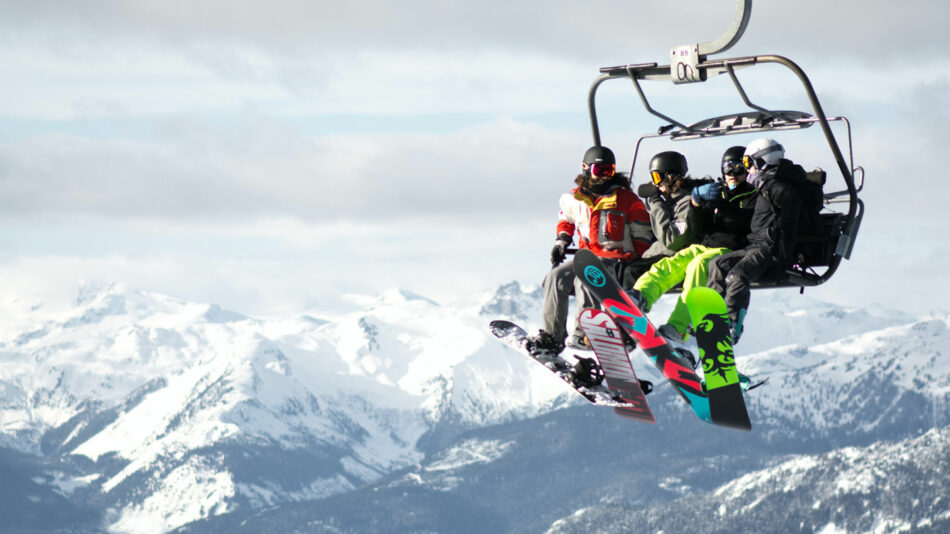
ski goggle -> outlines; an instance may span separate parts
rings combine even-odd
[[[677,176],[675,173],[665,172],[655,170],[651,172],[651,177],[654,184],[657,185],[661,183],[665,179],[669,178],[671,179]]]
[[[747,172],[746,168],[743,162],[737,161],[728,161],[722,163],[722,171],[723,175],[729,175],[746,174]]]
[[[595,176],[598,178],[608,178],[614,175],[614,173],[617,169],[617,165],[613,163],[590,163],[590,172],[591,176]]]
[[[592,176],[599,177],[612,177],[615,172],[615,164],[594,163],[589,165],[589,169]]]
[[[744,155],[742,162],[745,168],[751,170],[751,169],[760,170],[765,167],[765,160],[762,158],[758,158],[748,155]]]

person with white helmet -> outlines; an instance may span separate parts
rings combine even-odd
[[[748,238],[748,245],[744,248],[718,257],[710,262],[707,285],[723,295],[728,309],[733,343],[737,342],[743,330],[743,324],[751,296],[751,283],[757,281],[767,274],[791,264],[797,233],[797,225],[802,203],[792,184],[796,180],[803,180],[806,173],[802,167],[785,158],[785,148],[775,140],[764,138],[753,141],[746,147],[743,157],[743,164],[748,170],[747,182],[758,188]]]
[[[556,241],[551,253],[552,270],[546,275],[543,285],[542,328],[538,335],[529,340],[527,348],[534,353],[559,354],[565,346],[569,294],[577,297],[577,310],[583,309],[591,300],[583,283],[576,279],[572,260],[565,261],[567,249],[573,242],[575,234],[579,237],[578,247],[591,249],[608,266],[620,271],[628,261],[640,258],[652,240],[649,224],[649,216],[643,203],[630,188],[628,177],[615,172],[616,162],[613,152],[608,147],[594,146],[586,151],[581,166],[582,172],[575,179],[576,188],[561,196],[559,218],[556,229]],[[582,344],[584,336],[580,328],[575,328],[572,344]]]

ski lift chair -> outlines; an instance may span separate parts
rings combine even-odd
[[[794,265],[754,283],[753,288],[795,287],[802,288],[820,285],[832,277],[843,259],[849,259],[864,213],[864,205],[857,194],[863,189],[864,168],[854,166],[850,122],[844,117],[826,117],[810,81],[802,69],[787,58],[775,55],[750,56],[727,59],[709,60],[707,55],[725,50],[738,41],[748,22],[752,0],[737,0],[737,14],[729,30],[717,41],[671,49],[671,65],[635,64],[601,68],[589,91],[588,104],[594,145],[601,145],[596,105],[597,90],[605,81],[623,79],[631,81],[645,110],[663,121],[655,134],[645,134],[638,139],[629,171],[632,178],[641,142],[651,138],[666,137],[674,142],[749,133],[762,133],[809,128],[817,124],[823,133],[846,187],[840,191],[824,192],[823,231],[818,235],[799,235],[802,253]],[[744,104],[752,110],[711,118],[688,126],[654,109],[650,104],[641,86],[641,81],[658,81],[676,84],[701,82],[722,74],[728,74]],[[812,107],[812,112],[785,110],[770,110],[751,102],[736,73],[737,69],[751,68],[762,64],[778,64],[791,70],[800,80]],[[846,127],[848,156],[844,158],[829,123],[841,123]],[[827,175],[821,168],[809,173],[809,178],[824,185]],[[833,211],[831,207],[841,207],[840,211]]]

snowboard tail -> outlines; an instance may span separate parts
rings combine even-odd
[[[631,364],[620,329],[607,313],[593,309],[585,309],[579,315],[578,320],[604,372],[608,389],[621,399],[631,404],[631,407],[614,407],[615,412],[622,417],[634,419],[655,424],[655,419],[648,405],[645,394]]]
[[[751,429],[751,425],[745,404],[733,350],[726,305],[722,297],[713,289],[706,287],[695,287],[687,293],[686,300],[703,366],[707,394],[710,400],[711,416],[714,423],[735,428]]]

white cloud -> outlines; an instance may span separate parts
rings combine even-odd
[[[287,1],[278,6],[260,1],[149,2],[97,0],[79,3],[2,1],[0,67],[13,81],[0,87],[0,232],[6,242],[0,272],[7,280],[56,287],[88,279],[117,279],[142,287],[249,310],[281,308],[339,293],[400,285],[434,297],[513,278],[541,280],[559,194],[568,188],[589,138],[585,94],[599,66],[665,60],[670,46],[716,38],[731,18],[734,2],[650,3],[619,0],[481,3]],[[837,280],[899,280],[910,265],[943,261],[926,254],[937,243],[924,232],[946,225],[942,151],[947,59],[943,28],[950,6],[941,3],[785,2],[757,0],[747,35],[728,55],[780,53],[804,66],[830,114],[846,114],[854,121],[856,162],[868,169],[867,216],[853,261],[843,265]],[[624,159],[632,152],[635,136],[658,125],[640,110],[627,81],[602,91],[604,140]],[[690,121],[740,105],[725,79],[655,100],[660,108]],[[753,90],[753,100],[771,106],[804,109],[794,78]],[[715,170],[716,153],[738,138],[683,146],[697,175]],[[816,148],[788,137],[789,153],[806,165],[830,166]],[[882,241],[879,233],[897,219],[901,232]],[[907,300],[899,288],[883,285],[891,300]]]
[[[224,77],[177,51],[152,47],[143,47],[133,43],[107,47],[92,47],[82,46],[67,51],[33,47],[23,43],[9,43],[0,54],[0,68],[9,73],[14,73],[17,82],[0,86],[0,116],[39,120],[61,120],[91,118],[123,119],[189,112],[211,112],[239,109],[254,103],[287,99],[287,89],[277,80],[264,78],[235,80]]]
[[[232,225],[141,223],[119,228],[107,219],[83,218],[62,237],[68,244],[33,241],[36,233],[45,234],[48,230],[29,224],[7,229],[2,239],[13,247],[0,256],[0,276],[6,281],[2,296],[55,307],[74,299],[79,287],[85,284],[101,285],[117,281],[128,285],[198,302],[212,302],[245,314],[295,313],[304,310],[328,312],[350,307],[342,298],[345,293],[373,294],[389,287],[401,287],[437,300],[450,300],[515,279],[538,284],[549,266],[547,257],[553,237],[554,212],[548,220],[515,224],[480,221],[476,226],[453,220],[434,221],[429,219],[392,224],[387,222],[314,224],[287,218]]]
[[[281,116],[397,115],[536,113],[582,108],[588,81],[597,70],[543,54],[493,51],[419,51],[408,53],[386,51],[364,52],[348,51],[320,52],[306,59],[264,54],[247,45],[213,45],[187,50],[166,49],[154,43],[145,46],[81,47],[66,54],[59,51],[13,44],[0,54],[0,70],[16,73],[17,83],[0,86],[0,116],[39,120],[106,118],[116,120],[149,119],[160,115],[241,113],[249,109]]]
[[[155,135],[137,139],[93,139],[54,133],[0,144],[0,206],[5,217],[45,213],[101,214],[121,219],[147,218],[248,220],[263,215],[281,214],[317,221],[353,218],[373,220],[414,217],[424,213],[436,216],[489,217],[554,203],[553,194],[570,185],[586,142],[566,133],[504,118],[448,134],[359,134],[310,137],[286,121],[251,116],[233,123],[215,124],[181,118],[160,123]]]

